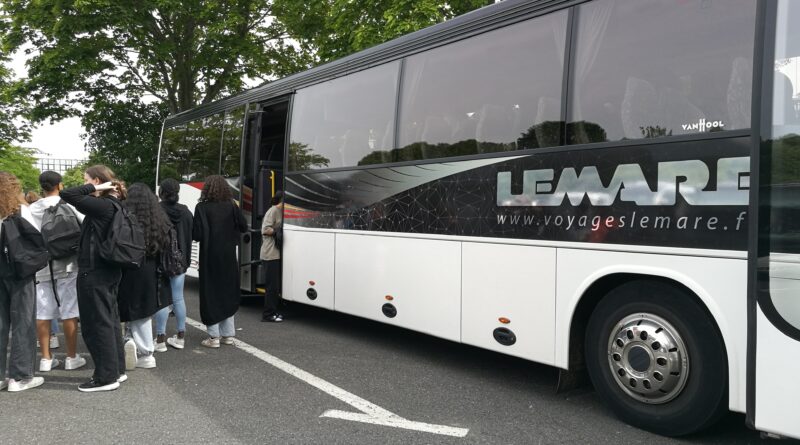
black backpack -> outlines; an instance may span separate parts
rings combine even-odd
[[[0,245],[2,249],[0,263],[3,263],[1,269],[3,277],[22,280],[35,276],[37,272],[47,266],[50,256],[45,246],[44,240],[40,232],[32,225],[19,215],[11,215],[2,222],[2,237],[0,237]]]
[[[161,252],[159,271],[169,277],[173,277],[185,273],[188,267],[183,253],[178,246],[177,233],[175,229],[171,228],[169,232],[168,240],[168,244]]]
[[[98,234],[97,241],[99,255],[108,262],[124,269],[138,269],[144,263],[146,247],[142,228],[137,222],[135,216],[130,214],[116,200],[111,200],[116,210],[107,234],[104,239],[99,239],[100,234]]]
[[[61,200],[59,203],[46,209],[42,218],[41,232],[48,250],[53,259],[57,259],[66,258],[77,254],[81,232],[80,224],[75,213],[65,201]]]

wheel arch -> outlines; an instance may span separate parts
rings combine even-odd
[[[736,352],[729,343],[730,336],[726,334],[730,329],[720,309],[707,292],[695,281],[684,275],[659,269],[641,270],[610,270],[600,271],[584,280],[571,301],[567,347],[567,369],[571,372],[581,372],[585,369],[584,346],[584,338],[589,318],[601,299],[613,289],[631,281],[640,280],[646,280],[655,281],[681,289],[691,298],[695,300],[711,319],[723,343],[726,360],[726,370],[730,388],[734,388],[738,385],[737,376],[731,374],[730,363],[736,363]]]

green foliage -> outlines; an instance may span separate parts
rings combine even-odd
[[[40,187],[38,181],[39,171],[35,166],[36,160],[33,149],[19,147],[0,140],[0,171],[6,171],[15,175],[21,182],[24,190],[39,190]]]
[[[166,115],[165,106],[157,104],[145,104],[134,101],[101,101],[95,104],[94,108],[83,116],[82,123],[87,132],[86,137],[90,154],[88,165],[101,163],[110,167],[118,177],[129,183],[142,182],[152,187],[155,183],[156,162],[162,121]]]
[[[486,5],[494,3],[494,0],[313,0],[303,2],[294,0],[274,0],[274,14],[286,27],[289,33],[300,45],[304,52],[316,53],[316,62],[327,62],[427,27]]]
[[[7,60],[0,50],[0,140],[9,143],[13,141],[25,141],[29,139],[30,135],[30,128],[26,121],[21,119],[27,110],[28,103],[25,97],[17,97],[16,92],[22,82],[12,80],[11,72],[4,64]]]
[[[307,67],[308,57],[285,42],[285,30],[279,22],[270,19],[273,6],[264,0],[148,0],[126,1],[90,0],[4,0],[0,5],[0,42],[5,53],[9,54],[28,42],[35,48],[28,63],[29,79],[16,90],[19,97],[30,97],[35,104],[30,115],[34,122],[79,115],[81,109],[92,109],[96,102],[119,100],[124,97],[137,100],[146,95],[160,99],[173,114],[242,90],[245,76],[256,79],[287,75]]]
[[[66,171],[62,176],[62,181],[65,187],[70,187],[82,185],[84,182],[84,173],[89,164],[88,162],[82,162],[71,168]]]

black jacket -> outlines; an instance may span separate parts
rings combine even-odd
[[[118,269],[120,268],[109,263],[100,256],[98,250],[91,241],[92,237],[96,236],[103,240],[107,235],[116,210],[111,200],[117,200],[112,196],[100,198],[90,195],[96,191],[93,184],[87,184],[80,186],[72,187],[61,191],[60,196],[63,200],[75,207],[78,211],[86,216],[81,227],[81,235],[78,256],[78,265],[81,272],[93,269]]]
[[[143,319],[152,316],[161,309],[172,304],[172,294],[168,276],[158,273],[157,269],[161,253],[159,252],[154,255],[145,257],[145,261],[139,269],[123,271],[118,294],[118,302],[120,321],[125,322]]]
[[[235,314],[238,309],[240,300],[240,275],[237,248],[240,242],[241,234],[248,230],[248,226],[240,208],[232,202],[201,202],[196,205],[193,226],[193,239],[200,242],[199,262],[199,281],[200,313],[202,322],[207,325],[213,325]]]
[[[185,205],[177,203],[169,203],[162,201],[160,204],[172,223],[177,233],[178,245],[186,260],[187,265],[191,265],[192,236],[193,224],[193,215]]]

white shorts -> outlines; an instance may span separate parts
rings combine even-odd
[[[55,280],[60,304],[59,308],[53,293],[52,281],[48,279],[37,284],[37,320],[70,319],[79,317],[79,312],[77,300],[77,289],[76,284],[77,276],[77,272],[73,272],[64,278]]]

